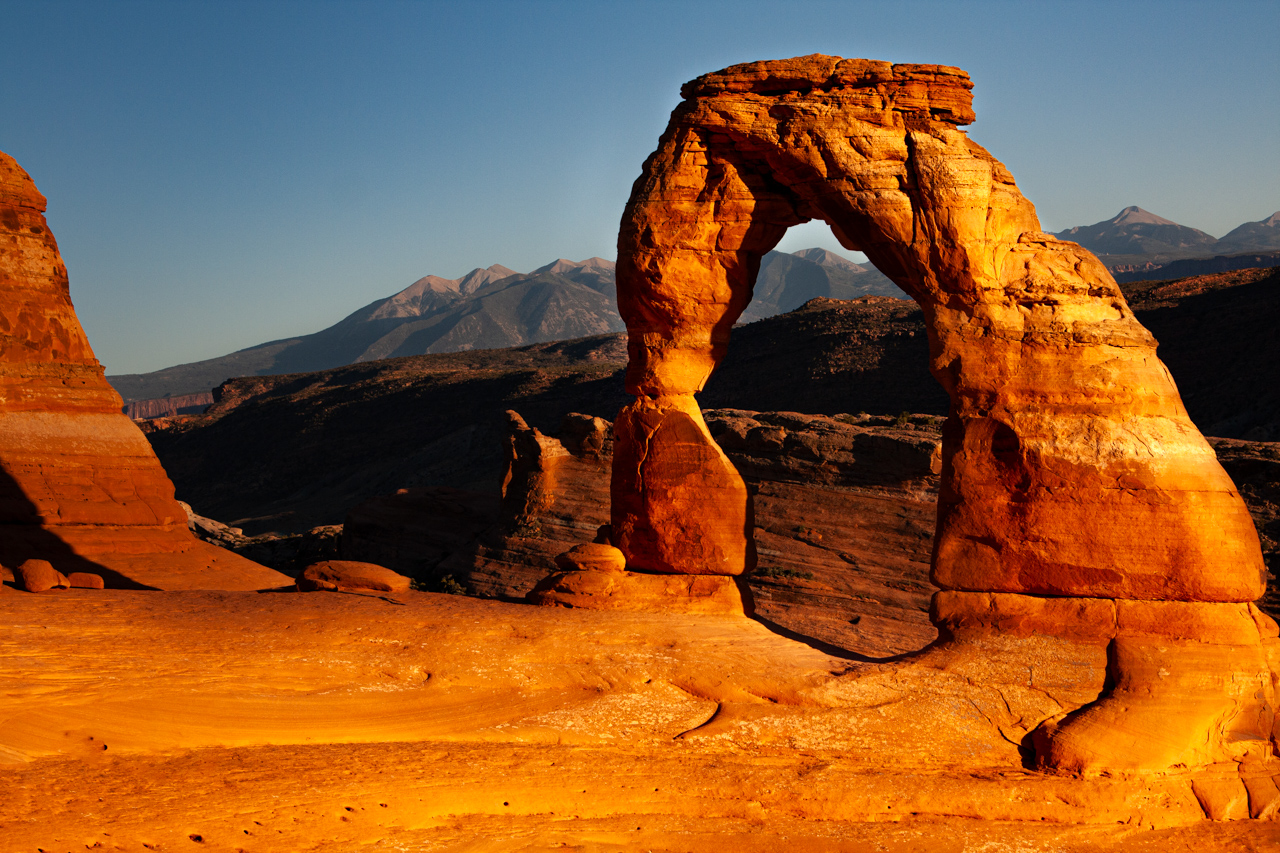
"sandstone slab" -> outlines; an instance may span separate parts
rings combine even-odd
[[[410,588],[410,579],[391,570],[374,564],[355,561],[332,560],[319,562],[307,567],[297,581],[297,588],[301,591],[329,590],[334,591],[373,591],[399,593],[407,592]]]
[[[536,585],[527,595],[529,602],[543,606],[639,612],[746,615],[752,611],[749,591],[745,584],[731,577],[720,575],[685,575],[651,574],[611,569],[603,570],[576,570],[552,574]]]
[[[72,588],[95,589],[105,589],[105,584],[103,578],[99,575],[91,573],[81,572],[73,572],[68,577],[69,584]]]

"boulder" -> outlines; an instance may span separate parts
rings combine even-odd
[[[301,591],[331,590],[336,591],[370,591],[402,593],[410,589],[410,579],[389,569],[375,564],[353,561],[332,560],[319,562],[307,567],[297,581],[297,588]]]
[[[47,561],[39,559],[28,559],[18,566],[15,572],[15,582],[18,587],[29,592],[42,592],[57,588],[69,588],[70,584],[67,578],[59,572]]]
[[[626,567],[625,557],[619,549],[608,544],[588,543],[575,546],[568,551],[558,555],[555,559],[556,565],[565,571],[586,571],[619,572],[624,571]]]
[[[99,574],[84,572],[73,572],[68,577],[69,585],[71,588],[94,589],[105,589],[104,579]]]

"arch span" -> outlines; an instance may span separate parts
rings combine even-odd
[[[1151,335],[1138,323],[1112,277],[1090,252],[1045,233],[1007,169],[959,128],[973,121],[969,77],[957,68],[811,56],[736,66],[692,80],[635,186],[622,220],[618,252],[618,302],[629,333],[628,391],[637,397],[617,417],[612,493],[612,537],[633,568],[651,572],[734,575],[753,567],[749,506],[743,481],[709,436],[694,398],[725,352],[731,328],[748,303],[762,257],[791,225],[822,218],[848,249],[859,250],[922,306],[929,332],[932,373],[950,395],[933,566],[935,620],[943,629],[982,611],[1040,612],[1045,632],[1056,629],[1042,602],[1071,598],[1097,602],[1100,624],[1127,621],[1160,635],[1158,602],[1201,602],[1232,636],[1258,636],[1248,605],[1264,591],[1261,549],[1246,507],[1186,412]],[[1058,767],[1123,762],[1097,738],[1108,723],[1099,703],[1041,750]],[[1177,764],[1178,747],[1125,760],[1144,768]],[[1256,682],[1267,669],[1255,653],[1246,666]],[[1140,620],[1127,602],[1149,602]]]

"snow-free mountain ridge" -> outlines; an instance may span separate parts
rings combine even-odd
[[[172,367],[150,373],[107,377],[127,402],[208,391],[231,377],[307,372],[391,357],[500,348],[568,339],[624,330],[616,305],[614,262],[596,256],[582,261],[559,259],[524,275],[499,265],[476,269],[456,280],[427,275],[394,295],[368,304],[327,329],[310,335],[266,343],[213,359]],[[788,311],[815,297],[846,299],[868,294],[906,297],[884,275],[822,249],[809,249],[793,255],[770,251],[763,259],[752,304],[741,320],[748,322]]]
[[[1161,264],[1178,259],[1240,253],[1273,251],[1280,248],[1280,212],[1258,222],[1244,223],[1219,240],[1203,231],[1182,225],[1136,206],[1129,206],[1110,219],[1087,226],[1078,226],[1054,233],[1056,237],[1078,243],[1096,254],[1109,267],[1126,269],[1145,264]]]

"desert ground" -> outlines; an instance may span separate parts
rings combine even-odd
[[[995,667],[1035,664],[1001,658],[1000,649],[933,650],[917,664],[829,656],[740,616],[645,614],[534,607],[430,593],[59,591],[30,595],[6,587],[0,601],[6,631],[0,679],[1,845],[6,851],[140,850],[723,851],[1095,851],[1268,850],[1280,845],[1280,825],[1259,821],[1207,822],[1184,784],[1156,779],[1073,779],[1024,770],[1004,708],[1034,701],[981,686]]]

